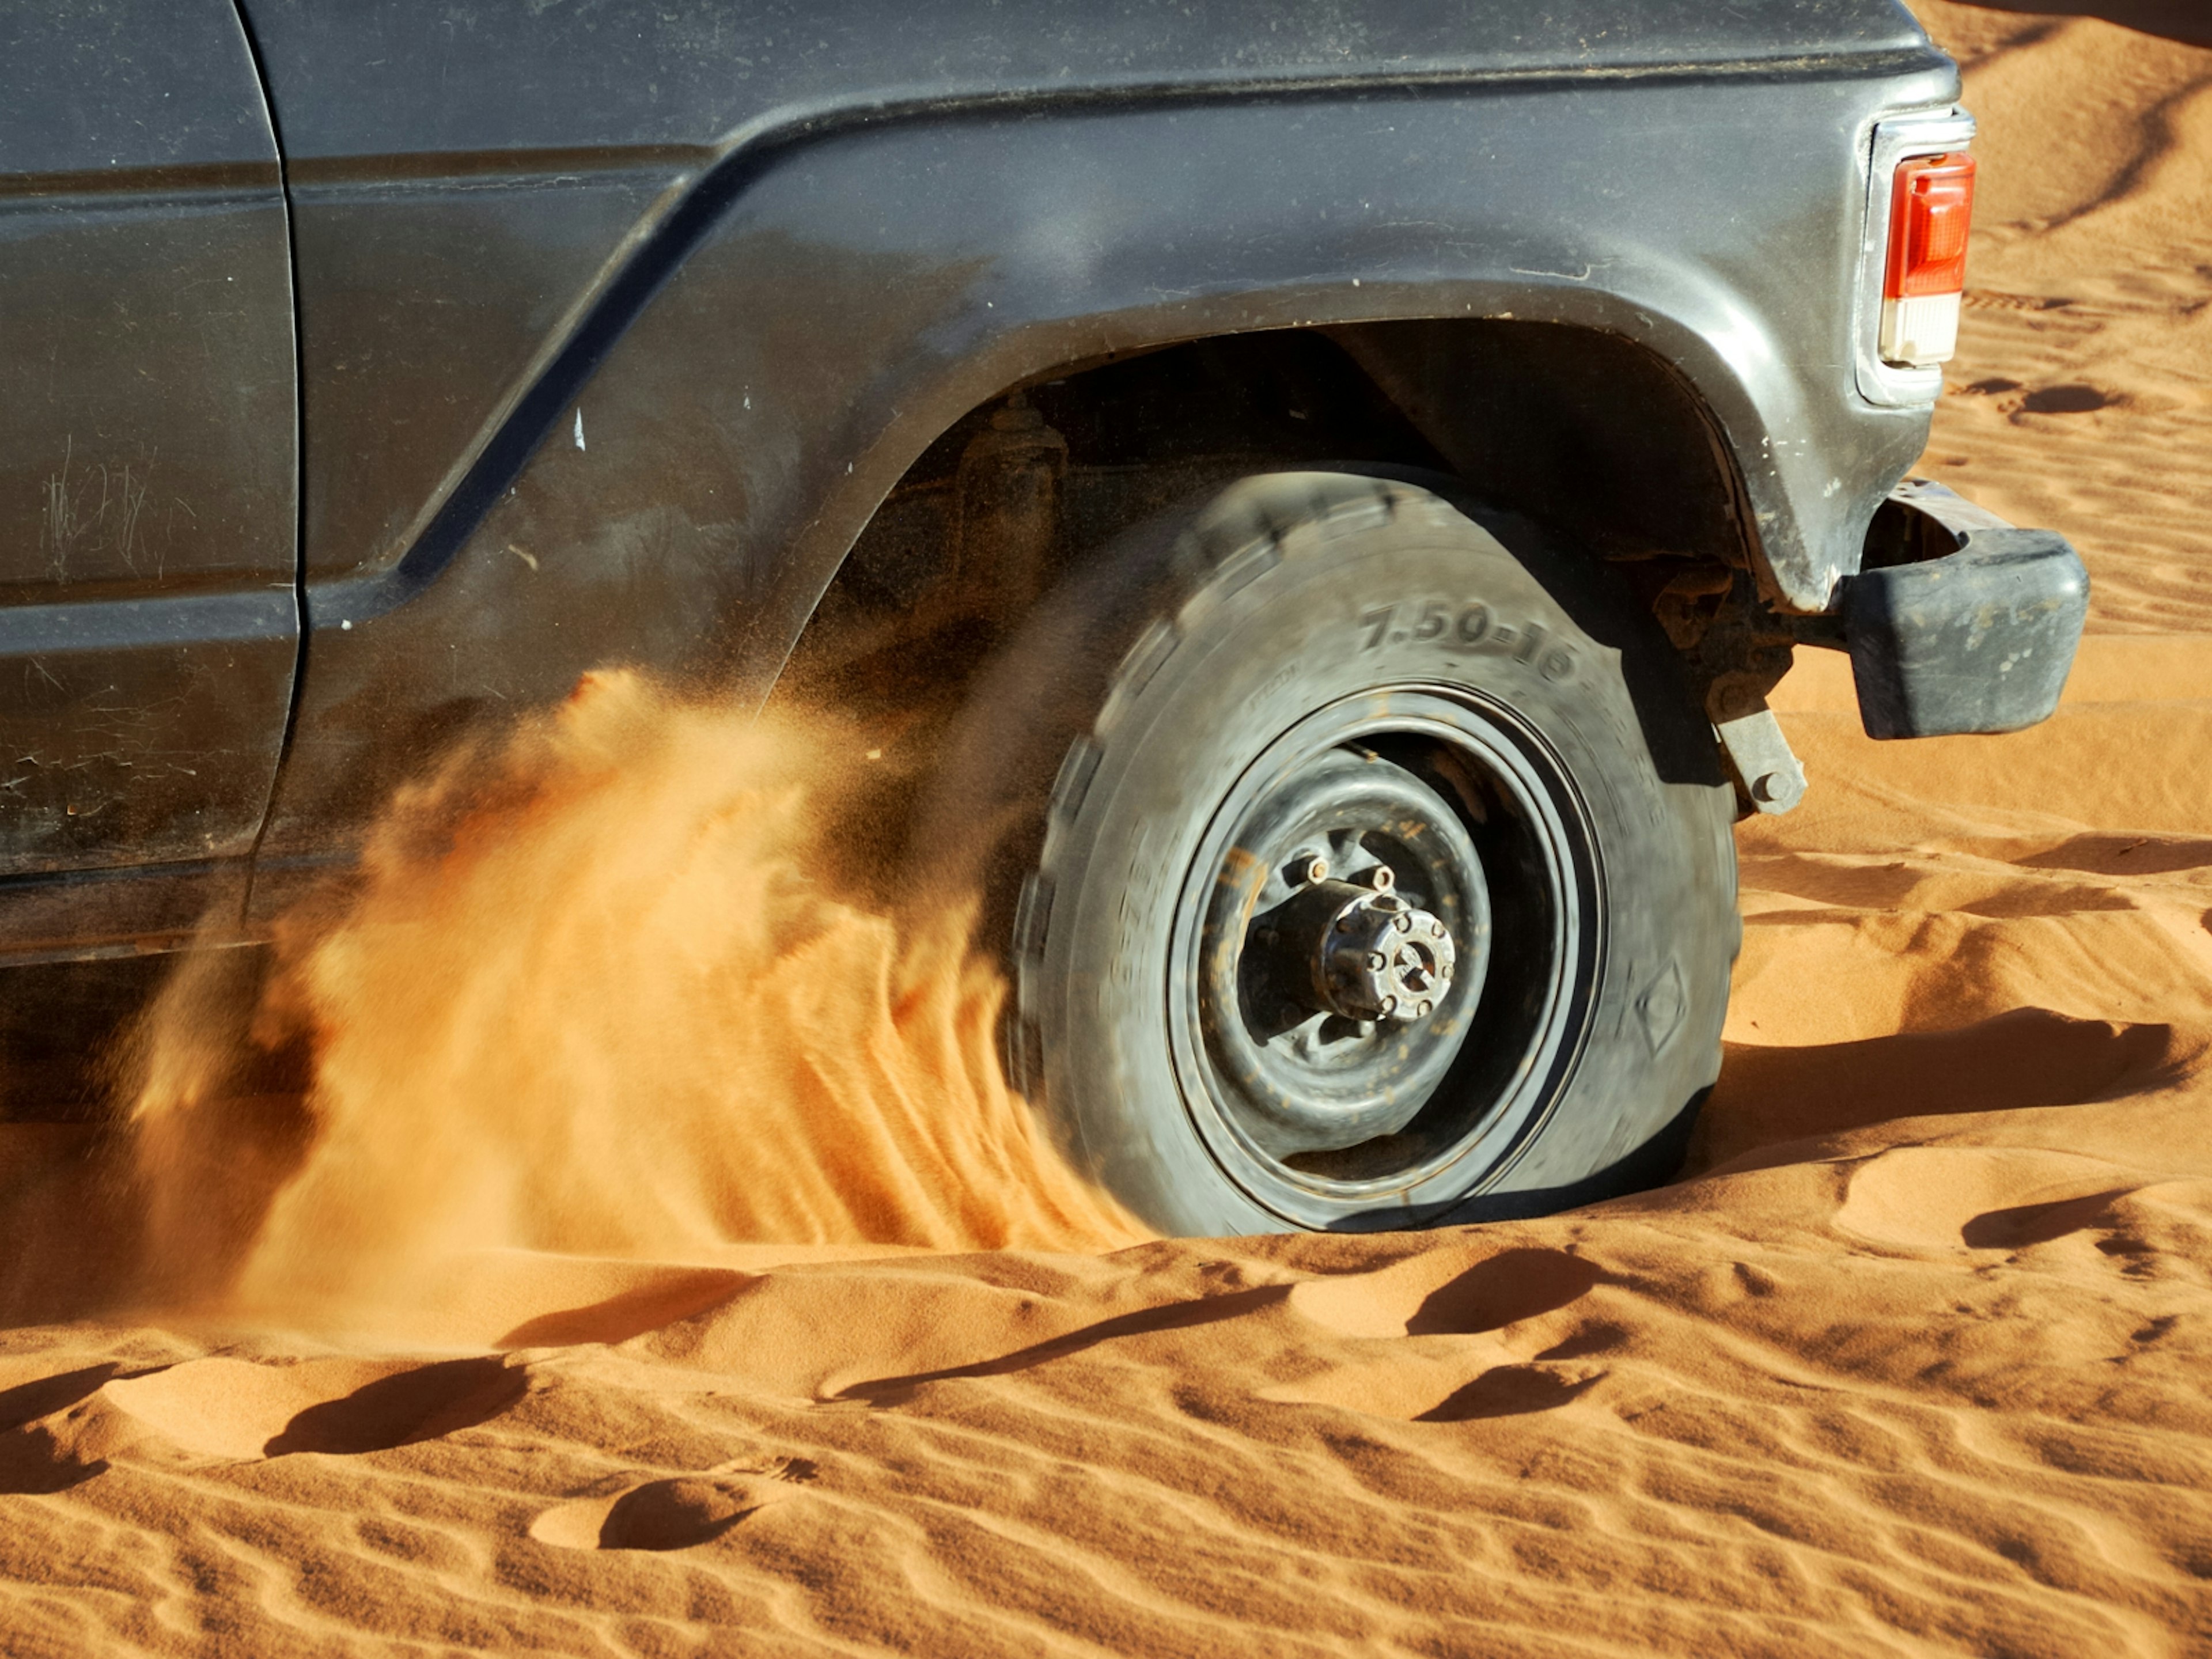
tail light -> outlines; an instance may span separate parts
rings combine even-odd
[[[1974,189],[1975,163],[1970,155],[1956,153],[1908,158],[1899,164],[1894,176],[1879,349],[1884,362],[1908,367],[1929,367],[1949,360],[1955,347]]]

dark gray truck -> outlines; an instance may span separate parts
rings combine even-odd
[[[1955,328],[1972,176],[1957,72],[1895,0],[47,0],[0,21],[0,979],[20,1011],[36,977],[262,935],[282,908],[346,862],[382,800],[454,736],[562,697],[586,669],[624,663],[748,706],[794,685],[950,712],[926,728],[937,760],[898,811],[901,884],[975,880],[1013,985],[1006,1048],[1017,1080],[1083,1167],[1164,1231],[1391,1226],[1545,1209],[1664,1175],[1716,1071],[1737,921],[1731,823],[1795,804],[1804,781],[1764,698],[1800,645],[1848,649],[1874,736],[2008,731],[2051,712],[2080,631],[2087,582],[2068,545],[1910,482]]]

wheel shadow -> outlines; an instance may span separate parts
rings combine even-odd
[[[1703,1175],[1767,1146],[1815,1139],[1897,1119],[2084,1104],[2158,1086],[2179,1074],[2182,1060],[2172,1026],[2075,1019],[2031,1006],[1950,1031],[1903,1034],[1843,1043],[1790,1047],[1728,1044],[1720,1079],[1706,1103],[1682,1170],[1685,1178]]]

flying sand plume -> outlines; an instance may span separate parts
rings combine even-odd
[[[1147,1235],[1064,1164],[1001,1076],[994,1036],[1003,982],[967,951],[969,915],[952,906],[896,922],[830,890],[824,847],[860,751],[855,737],[823,716],[751,716],[678,701],[628,673],[604,673],[499,744],[465,750],[398,798],[369,840],[355,886],[280,927],[276,972],[254,993],[222,954],[199,958],[166,988],[141,1030],[131,1125],[155,1287],[239,1312],[290,1313],[383,1297],[453,1253],[507,1247],[629,1256],[742,1241],[888,1243],[951,1249],[1110,1249]],[[304,1042],[313,1070],[303,1097],[256,1088],[238,1055],[269,1057]]]

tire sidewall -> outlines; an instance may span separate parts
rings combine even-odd
[[[1018,965],[1018,1016],[1041,1066],[1041,1103],[1094,1176],[1163,1231],[1220,1234],[1316,1225],[1380,1226],[1439,1221],[1487,1194],[1569,1188],[1650,1141],[1714,1078],[1735,930],[1727,793],[1714,777],[1662,780],[1618,647],[1592,636],[1589,572],[1518,532],[1515,551],[1455,508],[1419,491],[1395,490],[1237,545],[1196,546],[1202,573],[1172,618],[1153,624],[1123,661],[1097,722],[1061,771],[1039,866],[1041,903]],[[1453,690],[1507,709],[1544,744],[1588,826],[1600,896],[1588,995],[1544,1097],[1510,1138],[1385,1200],[1334,1215],[1262,1205],[1210,1150],[1168,1040],[1171,944],[1190,866],[1232,785],[1280,735],[1316,708],[1393,685]]]

